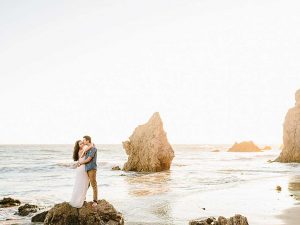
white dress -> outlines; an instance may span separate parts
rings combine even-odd
[[[87,191],[88,189],[89,179],[86,171],[85,170],[85,166],[84,164],[74,169],[76,170],[75,183],[73,189],[73,191],[72,196],[70,201],[70,205],[77,208],[81,208],[82,207],[85,200]],[[85,157],[83,153],[80,158],[84,158]]]

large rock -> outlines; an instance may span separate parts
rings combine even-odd
[[[286,115],[283,127],[283,147],[282,151],[280,155],[276,160],[276,161],[288,163],[291,162],[300,162],[300,90],[298,90],[295,95],[295,98],[296,102],[294,107],[288,110],[287,114]]]
[[[189,225],[249,225],[246,217],[242,216],[243,215],[236,214],[235,216],[231,217],[228,219],[222,216],[219,216],[218,219],[217,219],[213,217],[199,219],[193,220],[189,222]]]
[[[251,141],[245,141],[240,143],[236,143],[227,151],[230,152],[261,152],[260,148]]]
[[[169,170],[174,156],[174,152],[172,148],[167,139],[166,133],[163,128],[163,124],[158,112],[153,114],[153,115],[146,124],[141,125],[136,128],[131,136],[130,136],[128,141],[123,142],[123,148],[125,149],[128,156],[128,161],[124,165],[123,170],[127,171],[152,172],[157,172],[167,170]]]
[[[4,199],[0,200],[0,208],[3,208],[17,206],[21,204],[21,202],[19,200],[10,198],[11,197],[6,197],[8,198],[2,198]]]
[[[124,220],[122,214],[116,211],[116,209],[109,203],[105,200],[99,200],[97,206],[95,207],[92,206],[92,202],[86,203],[82,208],[78,209],[73,207],[66,202],[61,203],[56,205],[51,209],[49,211],[44,222],[45,225],[124,225]]]

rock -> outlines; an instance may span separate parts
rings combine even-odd
[[[169,170],[174,156],[174,152],[172,148],[167,139],[166,133],[163,128],[163,124],[158,111],[152,115],[152,116],[147,123],[139,126],[134,130],[133,134],[129,137],[129,141],[123,142],[123,146],[128,156],[128,161],[124,165],[123,170],[127,171],[150,172],[157,172],[167,170]]]
[[[266,146],[261,150],[271,150],[273,148],[270,146]]]
[[[288,163],[295,162],[300,163],[300,89],[295,93],[295,98],[296,102],[294,107],[288,110],[287,114],[286,115],[283,127],[283,147],[282,151],[280,155],[276,160],[277,162],[281,162]]]
[[[281,186],[278,185],[276,188],[277,191],[280,192],[281,192],[282,189]]]
[[[19,207],[18,210],[18,215],[22,216],[26,216],[31,213],[36,213],[39,208],[37,207],[39,206],[29,204],[25,204],[25,205]]]
[[[231,217],[228,219],[222,216],[219,216],[217,220],[213,217],[196,219],[189,222],[189,225],[249,225],[246,217],[236,214],[235,216]]]
[[[44,222],[45,225],[124,225],[124,220],[122,214],[116,211],[116,209],[109,203],[105,200],[99,200],[97,207],[92,207],[92,202],[85,204],[82,208],[78,209],[73,207],[66,202],[61,203],[56,205],[51,209],[49,211]]]
[[[213,150],[210,152],[220,152],[220,150],[216,149],[217,150]]]
[[[120,170],[122,169],[118,166],[114,166],[113,168],[112,166],[112,170]]]
[[[4,199],[0,200],[0,208],[3,208],[17,206],[21,204],[21,202],[19,200],[10,198],[11,197],[6,197],[8,198],[2,198]]]
[[[45,211],[41,213],[39,213],[35,215],[31,218],[31,222],[44,222],[45,219],[48,212],[49,211]]]
[[[227,151],[230,152],[261,152],[260,148],[251,141],[245,141],[240,143],[236,143]]]

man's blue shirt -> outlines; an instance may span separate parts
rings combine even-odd
[[[97,169],[97,149],[94,147],[92,147],[87,153],[85,157],[86,160],[88,157],[92,157],[91,161],[89,161],[89,162],[85,164],[85,170],[88,171],[93,169]]]

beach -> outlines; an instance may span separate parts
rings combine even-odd
[[[209,216],[221,216],[229,217],[235,214],[241,214],[247,217],[250,225],[294,225],[299,224],[300,204],[300,165],[296,163],[287,164],[267,162],[276,158],[280,152],[279,146],[272,146],[272,150],[248,153],[226,152],[230,145],[172,145],[175,155],[170,171],[150,173],[127,172],[110,170],[114,166],[122,166],[128,159],[121,145],[102,145],[98,144],[98,171],[97,176],[99,191],[99,199],[103,198],[112,203],[117,210],[124,214],[125,224],[132,225],[173,225],[188,224],[188,220]],[[69,200],[71,196],[75,173],[71,167],[72,163],[72,145],[0,145],[0,157],[4,160],[0,166],[0,197],[11,197],[19,199],[23,203],[31,203],[46,209],[57,203]],[[0,224],[30,224],[30,217],[21,217],[14,214],[18,207],[0,209]],[[87,199],[92,201],[92,190],[89,188]],[[275,190],[279,184],[281,191]]]

